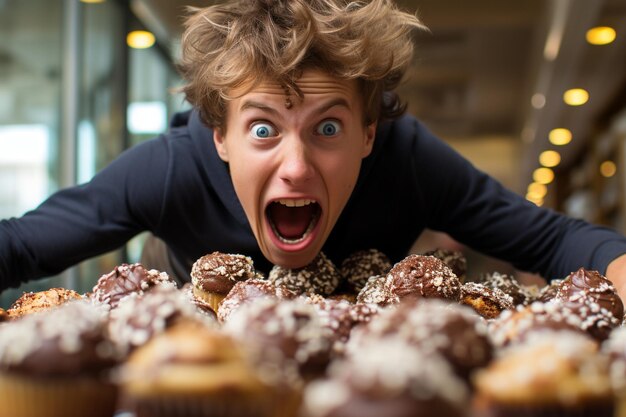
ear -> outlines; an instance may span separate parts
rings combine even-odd
[[[225,137],[222,133],[222,130],[219,128],[215,128],[213,131],[213,138],[216,149],[220,158],[225,162],[229,162],[228,158],[228,154],[227,147],[225,143]]]
[[[362,153],[362,158],[368,157],[373,148],[376,133],[377,123],[378,122],[374,122],[366,126],[364,147]]]

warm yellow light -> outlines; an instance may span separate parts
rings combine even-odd
[[[537,198],[534,196],[527,194],[526,197],[527,200],[533,203],[538,206],[542,206],[544,202],[543,198]]]
[[[97,3],[103,3],[106,1],[104,0],[80,0],[81,2],[86,3],[96,4]]]
[[[557,128],[550,131],[549,136],[549,141],[553,144],[559,146],[568,144],[572,139],[572,134],[570,130],[563,128]]]
[[[128,33],[127,38],[127,45],[132,48],[139,49],[145,49],[150,47],[154,45],[155,41],[155,36],[151,32],[138,30]]]
[[[600,26],[589,29],[586,33],[586,38],[587,42],[593,45],[604,45],[612,43],[616,37],[616,31],[612,27]]]
[[[533,173],[533,180],[538,183],[543,184],[547,184],[551,183],[554,179],[554,173],[550,168],[544,167],[540,167],[542,168],[537,168]]]
[[[573,106],[577,106],[585,104],[589,100],[589,95],[587,91],[581,88],[573,88],[575,89],[570,89],[565,92],[563,96],[564,102],[569,105]]]
[[[615,175],[616,171],[616,164],[612,161],[609,160],[602,162],[600,166],[600,174],[604,177],[609,178]]]
[[[535,182],[534,182],[530,184],[529,185],[527,191],[527,196],[533,196],[539,198],[544,198],[547,193],[547,189],[546,185]]]
[[[561,162],[561,157],[559,153],[555,151],[551,150],[547,150],[542,152],[539,156],[539,161],[542,166],[551,168],[556,166]]]

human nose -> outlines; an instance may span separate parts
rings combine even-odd
[[[301,138],[292,137],[285,141],[278,173],[281,180],[292,185],[298,185],[306,182],[314,176],[315,170],[311,160],[312,152]]]

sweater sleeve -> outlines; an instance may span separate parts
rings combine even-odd
[[[168,161],[166,144],[161,137],[129,149],[99,173],[89,183],[57,191],[38,207],[19,218],[14,218],[0,221],[0,290],[17,286],[29,280],[53,275],[80,261],[117,248],[141,231],[155,227],[159,220]]]
[[[469,162],[417,123],[416,130],[419,139],[414,141],[413,162],[414,181],[428,207],[428,227],[445,232],[464,244],[483,253],[509,262],[518,269],[538,273],[548,279],[561,278],[581,267],[597,270],[604,274],[609,263],[618,256],[626,253],[626,238],[614,230],[569,217],[549,209],[539,207],[507,189],[494,179],[477,169]]]

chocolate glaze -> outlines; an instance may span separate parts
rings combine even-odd
[[[490,288],[481,283],[471,282],[465,282],[461,288],[461,297],[460,302],[473,308],[478,314],[487,319],[492,319],[498,317],[502,311],[515,309],[512,297],[497,288]]]
[[[483,277],[480,282],[490,288],[501,290],[512,298],[513,305],[527,305],[534,301],[535,301],[536,295],[531,292],[529,288],[522,285],[512,275],[502,274],[495,272]]]
[[[452,270],[448,267],[439,259],[433,256],[416,255],[412,254],[395,264],[387,275],[385,285],[399,300],[409,297],[439,298],[451,300],[455,302],[459,300],[461,283]]]
[[[93,305],[84,301],[73,301],[46,312],[26,316],[8,323],[0,328],[0,368],[16,373],[42,376],[81,375],[93,375],[109,369],[120,361],[118,353],[106,335],[105,315]]]
[[[268,298],[272,298],[280,300],[296,298],[299,295],[282,285],[276,285],[270,281],[258,279],[247,279],[249,280],[237,282],[222,301],[219,306],[217,315],[220,322],[225,322],[232,313],[243,305],[259,299]]]
[[[125,263],[115,267],[110,273],[101,276],[93,288],[92,297],[95,301],[106,304],[113,308],[117,307],[120,300],[131,293],[141,293],[148,290],[157,285],[167,285],[175,287],[177,283],[165,273],[155,270],[148,270],[141,263],[129,264]]]
[[[205,255],[198,259],[192,266],[191,275],[193,285],[198,289],[212,293],[226,295],[232,288],[237,281],[243,281],[256,277],[256,273],[251,258],[240,254],[232,254],[217,252]]]
[[[458,251],[451,250],[439,248],[434,250],[426,252],[422,255],[427,256],[432,256],[436,257],[444,262],[453,272],[459,279],[462,283],[464,281],[467,273],[467,260],[465,256],[462,252]]]

